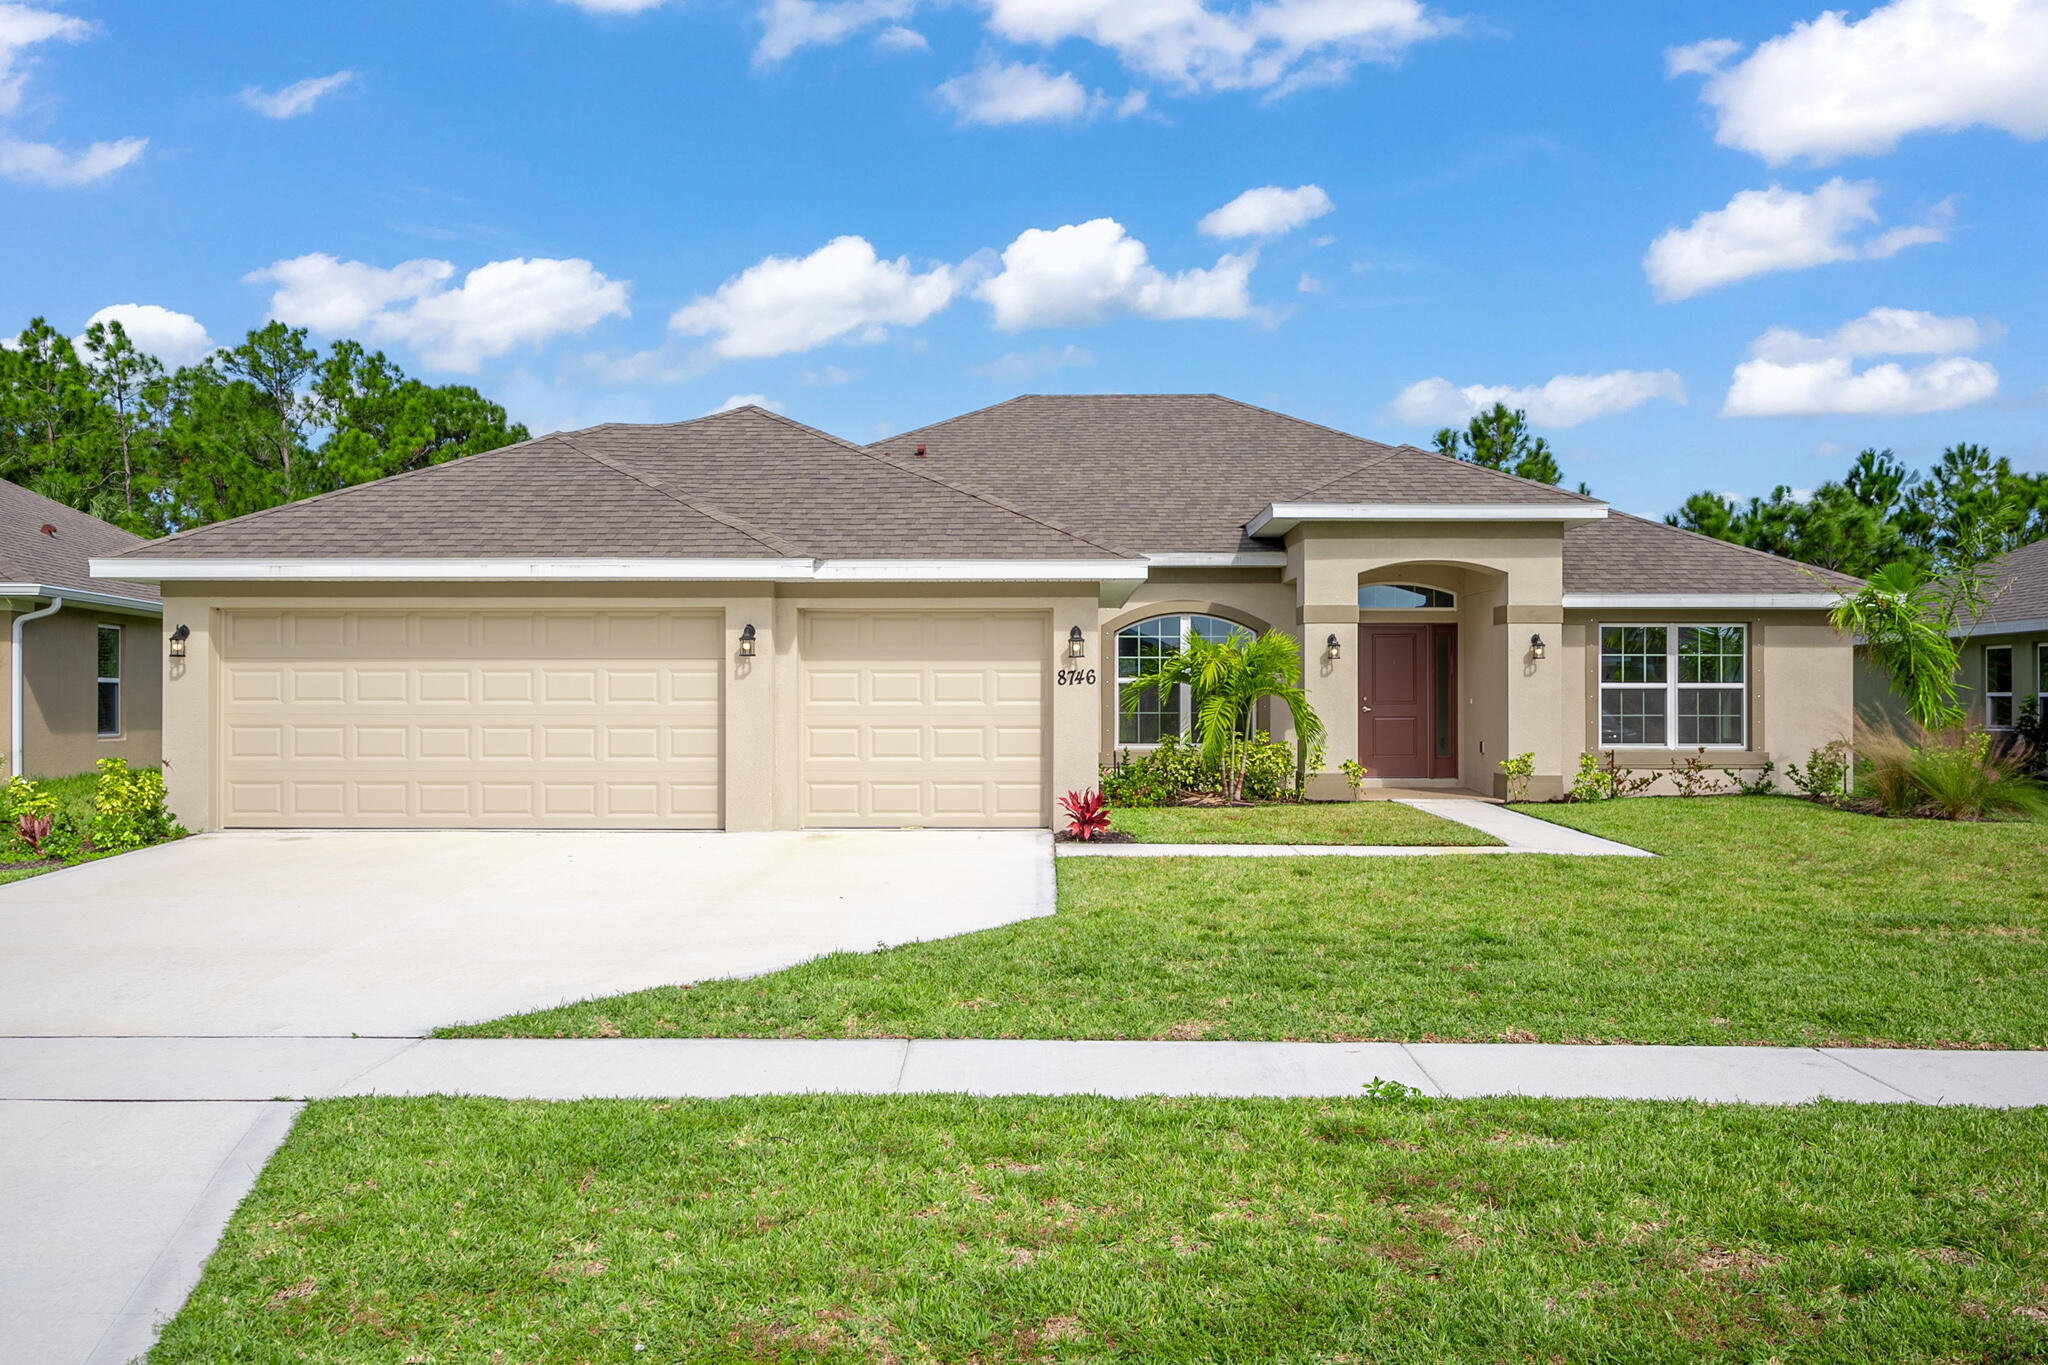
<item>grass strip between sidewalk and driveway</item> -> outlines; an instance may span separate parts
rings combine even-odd
[[[1111,810],[1112,829],[1129,834],[1138,843],[1405,846],[1499,846],[1500,840],[1475,829],[1390,800],[1341,803],[1274,804],[1245,807],[1163,807]]]
[[[148,1359],[155,1365],[248,1361],[849,1362],[1102,1360],[1355,1362],[2024,1360],[2048,1354],[2048,1119],[2040,1112],[1826,1104],[1797,1108],[1571,1101],[1245,1101],[812,1097],[735,1101],[533,1103],[480,1100],[342,1100],[312,1104],[237,1213],[197,1287]]]
[[[1573,1042],[2048,1048],[2048,825],[1884,820],[1788,798],[1723,797],[1523,808],[1662,857],[1059,859],[1056,916],[868,954],[840,953],[761,977],[657,988],[440,1031],[460,1037],[950,1037]]]

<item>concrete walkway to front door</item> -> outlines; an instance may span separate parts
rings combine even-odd
[[[1401,796],[1397,803],[1482,831],[1502,841],[1492,846],[1436,845],[1292,845],[1124,843],[1118,844],[1062,843],[1055,846],[1059,857],[1145,858],[1150,857],[1396,857],[1525,854],[1579,856],[1654,857],[1650,852],[1470,798],[1438,799]]]

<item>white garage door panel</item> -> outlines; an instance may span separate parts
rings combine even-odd
[[[811,826],[1041,826],[1047,824],[1045,715],[1050,626],[1041,614],[962,612],[805,613],[802,619],[802,794],[804,822]]]
[[[620,827],[715,828],[720,823],[721,619],[664,612],[431,611],[427,612],[241,611],[225,614],[221,646],[224,822],[232,826]]]

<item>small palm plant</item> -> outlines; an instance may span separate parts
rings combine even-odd
[[[1256,707],[1261,700],[1276,699],[1289,709],[1301,745],[1312,744],[1323,735],[1324,726],[1309,705],[1303,688],[1300,644],[1279,630],[1255,636],[1247,631],[1235,631],[1222,641],[1191,638],[1175,653],[1160,660],[1155,671],[1127,681],[1121,693],[1125,710],[1136,711],[1144,694],[1186,686],[1192,695],[1195,727],[1205,761],[1219,765],[1225,800],[1240,801],[1256,729]]]

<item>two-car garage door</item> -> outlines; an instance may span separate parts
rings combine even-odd
[[[282,610],[225,612],[220,629],[223,824],[244,827],[717,827],[720,822],[722,617],[650,611],[475,610],[471,611]]]
[[[797,816],[805,826],[1042,826],[1047,822],[1046,723],[1049,634],[1044,614],[971,611],[800,611],[794,764],[775,762],[771,745],[734,754],[722,731],[723,615],[649,610],[275,610],[224,611],[219,623],[221,824],[236,827],[717,828],[725,762],[748,764],[743,780],[776,781],[795,768]]]

